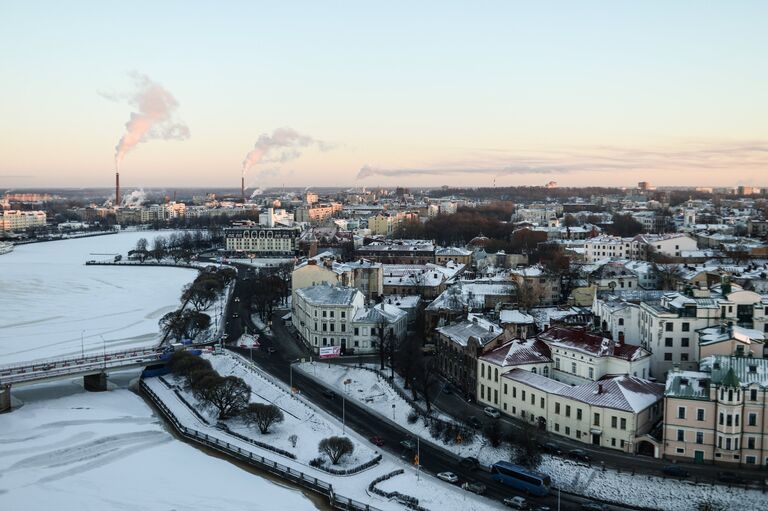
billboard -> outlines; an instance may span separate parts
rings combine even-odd
[[[328,346],[324,347],[319,347],[319,356],[321,359],[330,358],[335,358],[340,356],[340,352],[341,346]]]

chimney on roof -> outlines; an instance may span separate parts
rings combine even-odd
[[[598,395],[603,393],[603,385],[600,383],[599,382],[597,393]]]

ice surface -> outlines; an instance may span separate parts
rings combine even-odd
[[[137,240],[143,237],[151,244],[156,235],[168,236],[170,232],[145,231],[16,246],[13,252],[0,256],[0,365],[22,362],[37,359],[79,355],[81,351],[81,332],[85,351],[100,352],[106,347],[107,351],[154,344],[158,338],[158,319],[178,306],[182,287],[196,277],[196,272],[191,269],[152,267],[84,266],[85,261],[92,259],[102,260],[109,258],[109,254],[124,254],[134,248]]]
[[[88,393],[83,390],[81,379],[20,389],[15,394],[25,402],[24,407],[0,416],[0,509],[33,511],[50,509],[88,511],[140,509],[145,510],[289,510],[315,509],[315,505],[302,493],[257,476],[175,439],[139,396],[124,388],[103,393]]]

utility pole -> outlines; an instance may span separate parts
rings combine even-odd
[[[84,359],[84,334],[85,330],[81,330],[81,359]]]

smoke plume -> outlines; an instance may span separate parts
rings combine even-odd
[[[144,75],[136,73],[130,74],[136,85],[136,92],[128,96],[119,99],[126,99],[129,104],[136,108],[131,114],[129,120],[125,125],[126,131],[115,148],[115,166],[117,171],[126,154],[133,149],[140,143],[155,139],[170,140],[184,140],[190,137],[190,130],[185,124],[175,121],[173,117],[178,107],[178,103],[171,93]],[[111,99],[118,99],[111,96],[103,95]]]
[[[142,189],[132,191],[130,194],[123,196],[122,205],[124,207],[139,207],[147,201],[147,197],[146,192]]]
[[[332,149],[332,145],[315,139],[309,136],[300,134],[291,128],[277,128],[271,135],[264,133],[257,140],[254,147],[246,156],[242,164],[242,175],[245,176],[246,172],[257,164],[270,163],[283,163],[300,157],[302,153],[299,149],[315,146],[324,151]]]

